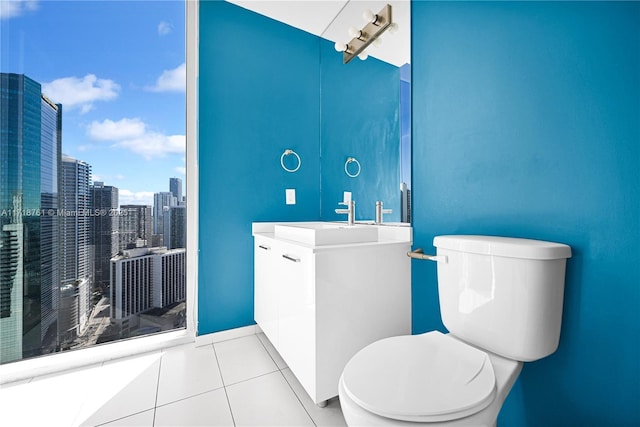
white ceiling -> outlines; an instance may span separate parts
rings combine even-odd
[[[365,0],[226,0],[242,7],[324,38],[333,42],[339,41],[345,43],[351,39],[348,33],[349,27],[362,28],[366,23],[361,16],[366,9],[376,13],[389,3],[392,7],[392,20],[398,24],[398,30],[394,33],[387,31],[381,36],[382,44],[369,46],[367,53],[371,56],[395,65],[399,67],[410,62],[410,0],[375,1]],[[335,55],[343,55],[337,51]]]

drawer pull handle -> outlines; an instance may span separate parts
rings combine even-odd
[[[270,247],[268,246],[263,245],[259,245],[259,249],[260,248],[264,250],[270,250]]]
[[[288,254],[283,254],[282,257],[288,260],[295,262],[300,262],[300,259],[293,256],[287,255]]]

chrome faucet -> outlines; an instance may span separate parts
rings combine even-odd
[[[346,205],[348,209],[335,209],[336,214],[345,214],[349,217],[347,221],[349,226],[351,226],[355,224],[355,201],[352,200],[348,202],[340,202],[337,204],[342,205]]]
[[[383,209],[383,202],[381,201],[376,201],[375,220],[375,224],[382,224],[383,222],[383,214],[388,214],[392,213],[392,209]]]

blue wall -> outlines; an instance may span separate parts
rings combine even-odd
[[[317,220],[320,214],[319,162],[319,96],[318,41],[316,37],[250,12],[228,3],[203,1],[200,5],[199,159],[199,183],[200,189],[199,234],[198,335],[253,324],[253,243],[250,224],[255,221],[284,221]],[[285,149],[292,149],[300,155],[303,164],[297,173],[288,173],[281,168],[280,157]],[[295,188],[297,192],[297,205],[285,205],[285,188]]]
[[[400,77],[398,69],[373,59],[343,65],[341,58],[330,42],[223,1],[202,1],[200,7],[199,159],[200,211],[198,301],[198,331],[199,335],[253,324],[253,240],[251,234],[251,223],[257,221],[346,220],[334,212],[344,190],[351,190],[358,205],[358,218],[374,219],[375,200],[384,200],[387,207],[399,206],[398,161],[400,131],[398,122]],[[303,164],[297,173],[288,173],[280,167],[280,157],[285,149],[292,149],[300,155]],[[344,174],[344,162],[348,156],[356,156],[362,165],[362,175],[351,180]],[[296,188],[297,205],[285,205],[285,188]],[[321,211],[321,189],[324,202]],[[393,213],[399,217],[399,208]]]
[[[640,169],[640,3],[538,2],[412,2],[413,89],[413,206],[415,243],[429,250],[434,235],[452,233],[471,233],[515,236],[563,242],[572,246],[573,256],[568,263],[562,333],[558,352],[544,359],[526,364],[498,419],[501,426],[640,425]],[[434,265],[413,263],[413,325],[415,333],[442,327],[439,316]]]

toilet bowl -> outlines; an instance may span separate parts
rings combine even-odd
[[[373,343],[356,353],[346,365],[339,381],[339,399],[348,426],[495,426],[500,409],[523,367],[523,362],[537,360],[553,353],[558,347],[562,313],[566,259],[571,256],[570,247],[564,244],[526,239],[491,236],[438,236],[433,239],[438,256],[426,258],[437,261],[438,287],[441,319],[449,334],[434,331],[418,335],[387,338]]]
[[[349,426],[414,426],[427,425],[432,427],[451,426],[494,426],[501,407],[522,368],[522,363],[480,350],[453,337],[436,331],[423,334],[388,338],[375,342],[361,351],[347,364],[339,381],[339,397],[342,411]]]

